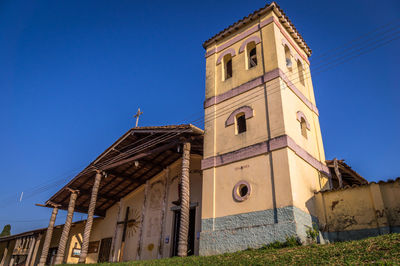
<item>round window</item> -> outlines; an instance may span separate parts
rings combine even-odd
[[[245,200],[250,196],[251,188],[248,182],[244,181],[239,181],[234,187],[233,192],[233,196],[236,201],[240,201],[240,202]]]

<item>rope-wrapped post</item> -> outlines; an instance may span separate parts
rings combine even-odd
[[[181,193],[180,198],[181,200],[180,219],[179,237],[178,244],[178,256],[183,257],[187,256],[188,237],[189,225],[190,200],[190,186],[189,179],[190,157],[190,152],[191,146],[190,142],[185,142],[183,146],[182,166],[181,183]]]
[[[89,242],[91,230],[93,222],[93,217],[95,209],[97,198],[100,183],[102,175],[101,171],[98,170],[96,174],[94,184],[92,190],[91,197],[88,210],[88,214],[86,224],[84,230],[82,247],[81,248],[81,253],[79,259],[79,263],[85,263],[86,258],[88,253]]]
[[[42,251],[38,266],[44,266],[46,262],[49,250],[51,240],[53,232],[54,226],[54,225],[58,211],[58,205],[55,205],[53,209],[49,224],[47,229]]]
[[[71,194],[70,195],[70,199],[69,203],[67,216],[66,219],[60,239],[57,253],[55,261],[55,265],[63,263],[66,245],[68,238],[72,222],[75,205],[76,200],[78,195],[78,191],[76,190],[72,190],[70,189]]]

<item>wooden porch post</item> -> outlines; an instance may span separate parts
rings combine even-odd
[[[37,237],[35,245],[33,252],[32,258],[31,259],[30,266],[35,266],[36,260],[36,259],[38,252],[41,240],[43,235],[41,234],[40,233]]]
[[[38,266],[44,266],[46,262],[48,254],[52,236],[54,227],[54,225],[58,211],[58,209],[59,205],[54,205],[54,206],[50,220],[46,233],[45,239],[40,259]]]
[[[187,256],[188,237],[189,225],[190,191],[189,173],[190,163],[190,154],[191,146],[190,142],[185,142],[183,146],[182,166],[181,183],[181,193],[180,198],[181,200],[180,219],[179,237],[178,244],[178,256],[183,257]]]
[[[71,195],[70,193],[70,198],[69,202],[68,211],[66,219],[60,239],[60,240],[57,253],[55,260],[55,264],[62,264],[64,259],[64,256],[66,245],[68,238],[72,222],[75,205],[76,199],[77,199],[78,191],[76,190],[71,190],[70,188]]]
[[[31,236],[33,237],[30,237],[29,246],[29,250],[27,258],[25,264],[25,266],[29,266],[30,262],[32,256],[36,241],[36,237],[35,236]]]
[[[7,240],[7,245],[3,253],[3,255],[2,259],[0,263],[0,266],[4,266],[5,264],[6,259],[9,247],[10,242],[8,241]]]
[[[86,224],[84,230],[82,247],[81,248],[81,253],[79,259],[79,263],[85,263],[85,262],[87,255],[90,237],[91,230],[93,222],[93,217],[97,200],[97,196],[102,174],[98,169],[95,177],[95,181],[92,190],[91,197],[88,210],[88,214]]]

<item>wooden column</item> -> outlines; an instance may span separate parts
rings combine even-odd
[[[164,193],[162,210],[161,217],[161,233],[159,245],[158,258],[162,258],[164,246],[164,242],[166,222],[166,216],[168,205],[168,201],[167,203],[168,198],[169,182],[169,175],[170,169],[168,166],[165,170],[165,176]]]
[[[8,240],[7,242],[7,245],[3,253],[3,255],[2,259],[0,263],[0,266],[4,266],[5,264],[6,258],[8,253],[9,245],[10,244]]]
[[[33,237],[30,237],[29,246],[29,250],[27,258],[25,264],[25,266],[29,266],[30,263],[30,259],[31,260],[35,245],[36,241],[36,237],[35,236],[31,236]]]
[[[91,230],[93,222],[93,217],[97,200],[97,196],[100,183],[102,175],[101,171],[97,171],[95,178],[95,181],[93,186],[92,191],[91,197],[88,210],[88,214],[86,224],[84,230],[82,247],[81,248],[81,253],[79,259],[79,263],[85,263],[85,262],[87,255],[90,237]]]
[[[75,205],[76,200],[78,195],[78,191],[76,190],[71,190],[70,188],[71,195],[70,193],[70,198],[69,202],[68,211],[65,223],[63,227],[63,230],[61,235],[59,244],[56,257],[55,260],[55,264],[61,264],[63,263],[66,245],[68,238],[72,222]]]
[[[335,173],[337,176],[339,183],[339,188],[342,188],[343,186],[343,182],[341,174],[339,170],[338,162],[337,158],[334,158],[334,169]]]
[[[38,266],[44,266],[46,262],[48,254],[52,236],[54,227],[54,225],[58,211],[58,205],[54,205],[54,206],[50,220],[49,224],[47,229],[45,238],[41,255],[40,260]]]
[[[178,256],[183,257],[187,256],[188,236],[189,227],[190,197],[190,184],[189,179],[190,157],[190,152],[191,146],[190,142],[185,142],[183,146],[182,166],[181,183],[181,193],[180,197],[181,201],[180,218],[179,239],[178,244]]]
[[[43,235],[41,234],[40,233],[37,237],[35,245],[32,256],[30,264],[30,266],[35,266],[36,260],[36,259],[38,252],[41,240]]]
[[[122,204],[122,198],[118,203],[118,213],[116,219],[114,235],[113,235],[110,255],[109,260],[109,262],[117,262],[118,254],[117,249],[118,251],[117,244],[117,239],[119,230],[118,229],[119,225],[118,222],[120,218],[121,214]]]

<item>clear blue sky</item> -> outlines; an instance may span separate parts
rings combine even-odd
[[[128,0],[65,1],[43,0],[37,1],[1,0],[0,5],[0,78],[0,143],[2,150],[0,157],[1,181],[0,194],[0,231],[5,223],[11,223],[13,233],[47,226],[51,210],[34,206],[34,203],[43,203],[66,182],[50,183],[80,170],[134,124],[132,116],[139,106],[144,112],[139,125],[158,125],[184,123],[202,115],[205,71],[203,41],[243,17],[267,3],[261,0],[249,1],[138,1]],[[400,89],[399,82],[400,42],[397,40],[338,66],[313,76],[314,86],[326,154],[327,158],[343,158],[356,170],[370,181],[400,177],[399,151],[400,147]],[[318,56],[378,27],[400,19],[400,1],[300,1],[283,0],[278,3],[299,30],[313,51],[311,66]],[[66,211],[60,211],[58,223],[63,223]],[[48,188],[33,190],[48,184],[52,184]],[[27,196],[19,202],[21,191]],[[191,113],[195,116],[185,120]],[[77,219],[85,216],[78,214]]]

